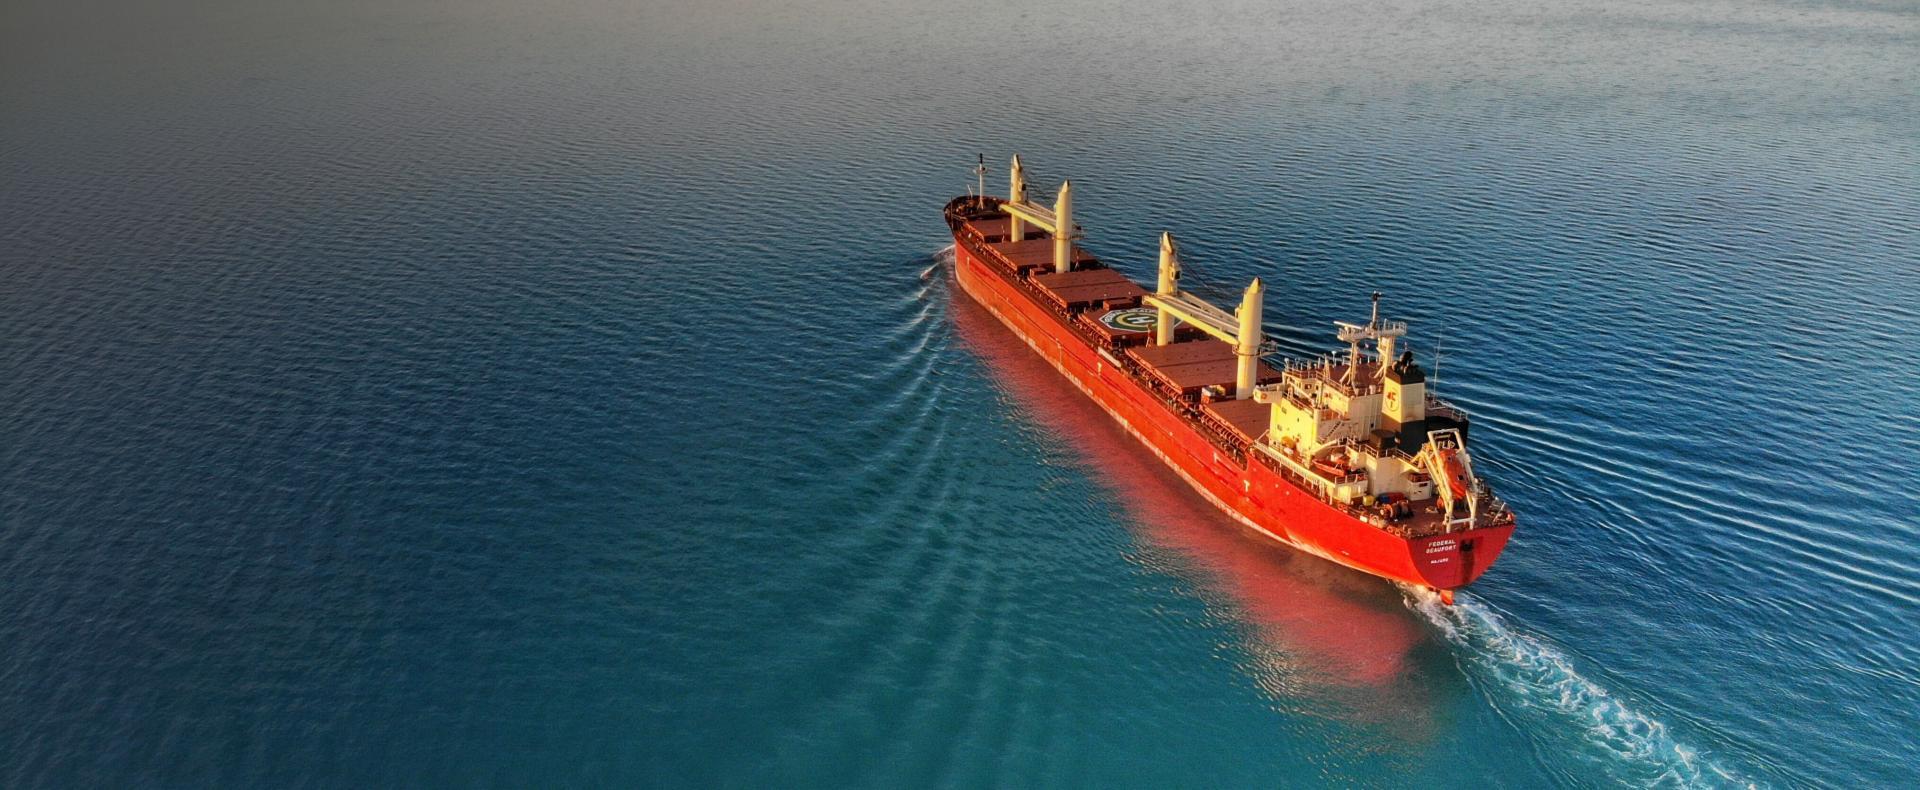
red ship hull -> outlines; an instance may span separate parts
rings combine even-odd
[[[1402,583],[1448,591],[1470,584],[1494,563],[1513,531],[1511,524],[1412,538],[1392,534],[1312,495],[1261,463],[1252,463],[1213,444],[1188,421],[1176,414],[1069,328],[1064,319],[1020,290],[1004,267],[984,259],[992,253],[955,234],[955,275],[961,288],[1165,462],[1205,498],[1243,524],[1272,539],[1345,566]]]

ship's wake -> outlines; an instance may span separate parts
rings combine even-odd
[[[1528,735],[1537,750],[1553,752],[1558,759],[1573,757],[1589,766],[1592,775],[1567,777],[1583,785],[1601,776],[1623,785],[1649,787],[1750,787],[1755,785],[1714,762],[1699,750],[1678,740],[1664,723],[1630,706],[1628,702],[1578,671],[1568,656],[1539,639],[1513,627],[1490,606],[1462,592],[1451,607],[1443,604],[1431,590],[1407,590],[1408,605],[1432,624],[1455,649],[1454,653],[1468,678],[1501,715]]]
[[[955,263],[955,245],[949,244],[932,253],[928,259],[929,264],[919,274],[921,281],[928,281],[941,271],[949,268]],[[924,297],[931,293],[930,289],[923,288],[918,295]]]
[[[1485,602],[1463,592],[1452,606],[1443,605],[1431,590],[1406,591],[1407,605],[1429,623],[1449,645],[1465,677],[1497,714],[1526,736],[1545,767],[1573,786],[1738,787],[1751,784],[1717,764],[1709,755],[1675,737],[1668,726],[1580,672],[1570,656],[1516,627]],[[986,327],[968,345],[994,365],[999,380],[1027,383],[1013,390],[1037,390],[1043,394],[1022,401],[1026,411],[1066,437],[1075,437],[1089,463],[1100,463],[1104,480],[1123,482],[1128,498],[1146,524],[1164,525],[1153,533],[1159,542],[1202,557],[1228,580],[1236,571],[1255,582],[1235,587],[1247,618],[1265,643],[1251,648],[1256,655],[1279,655],[1278,669],[1262,668],[1262,682],[1286,696],[1301,694],[1298,682],[1326,684],[1326,678],[1359,676],[1382,685],[1403,671],[1404,655],[1377,631],[1363,644],[1350,644],[1351,623],[1365,608],[1342,608],[1338,617],[1300,611],[1301,602],[1321,589],[1306,579],[1276,588],[1276,579],[1289,579],[1264,561],[1248,561],[1258,569],[1238,568],[1223,559],[1242,555],[1206,529],[1184,529],[1194,518],[1182,487],[1160,488],[1151,474],[1114,459],[1138,454],[1128,439],[1102,439],[1109,424],[1090,405],[1083,411],[1064,404],[1080,402],[1041,361],[1010,336],[1000,337],[991,317],[957,306],[955,318],[964,337],[970,321]],[[947,309],[945,273],[954,263],[955,249],[950,244],[920,260],[915,298]],[[1340,605],[1341,597],[1320,592],[1316,607]],[[1404,725],[1414,714],[1398,710],[1390,717]],[[1322,674],[1301,673],[1301,667],[1326,669]],[[1230,535],[1232,524],[1204,524],[1207,529],[1224,527]],[[1391,623],[1368,622],[1384,629]]]

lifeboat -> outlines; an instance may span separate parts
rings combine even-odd
[[[1312,463],[1314,469],[1331,478],[1339,478],[1344,477],[1351,473],[1346,457],[1342,454],[1336,452],[1316,459]]]
[[[1447,483],[1455,499],[1463,501],[1468,497],[1469,487],[1469,477],[1459,457],[1457,449],[1446,449],[1440,451],[1441,460]]]

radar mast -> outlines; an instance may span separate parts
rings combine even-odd
[[[1377,375],[1384,375],[1385,367],[1391,360],[1396,339],[1407,334],[1407,324],[1403,321],[1382,321],[1379,312],[1379,303],[1383,293],[1376,291],[1371,294],[1372,309],[1369,321],[1364,325],[1336,321],[1339,339],[1349,343],[1349,363],[1342,380],[1344,384],[1353,385],[1360,381],[1359,374],[1362,363],[1360,344],[1362,340],[1374,340],[1381,365]]]

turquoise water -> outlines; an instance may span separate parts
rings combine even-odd
[[[1266,4],[547,3],[208,3],[159,8],[14,7],[0,37],[0,718],[0,786],[1020,786],[1898,786],[1920,766],[1919,408],[1912,351],[1920,341],[1919,16],[1909,4],[1865,2]],[[1476,415],[1476,461],[1524,518],[1502,561],[1451,610],[1251,537],[1208,508],[951,287],[939,206],[966,187],[974,154],[1019,151],[1044,195],[1070,175],[1090,248],[1144,280],[1162,228],[1177,232],[1201,279],[1225,289],[1264,276],[1271,331],[1291,354],[1330,348],[1330,320],[1359,318],[1376,287],[1424,352],[1445,338],[1439,389]]]

